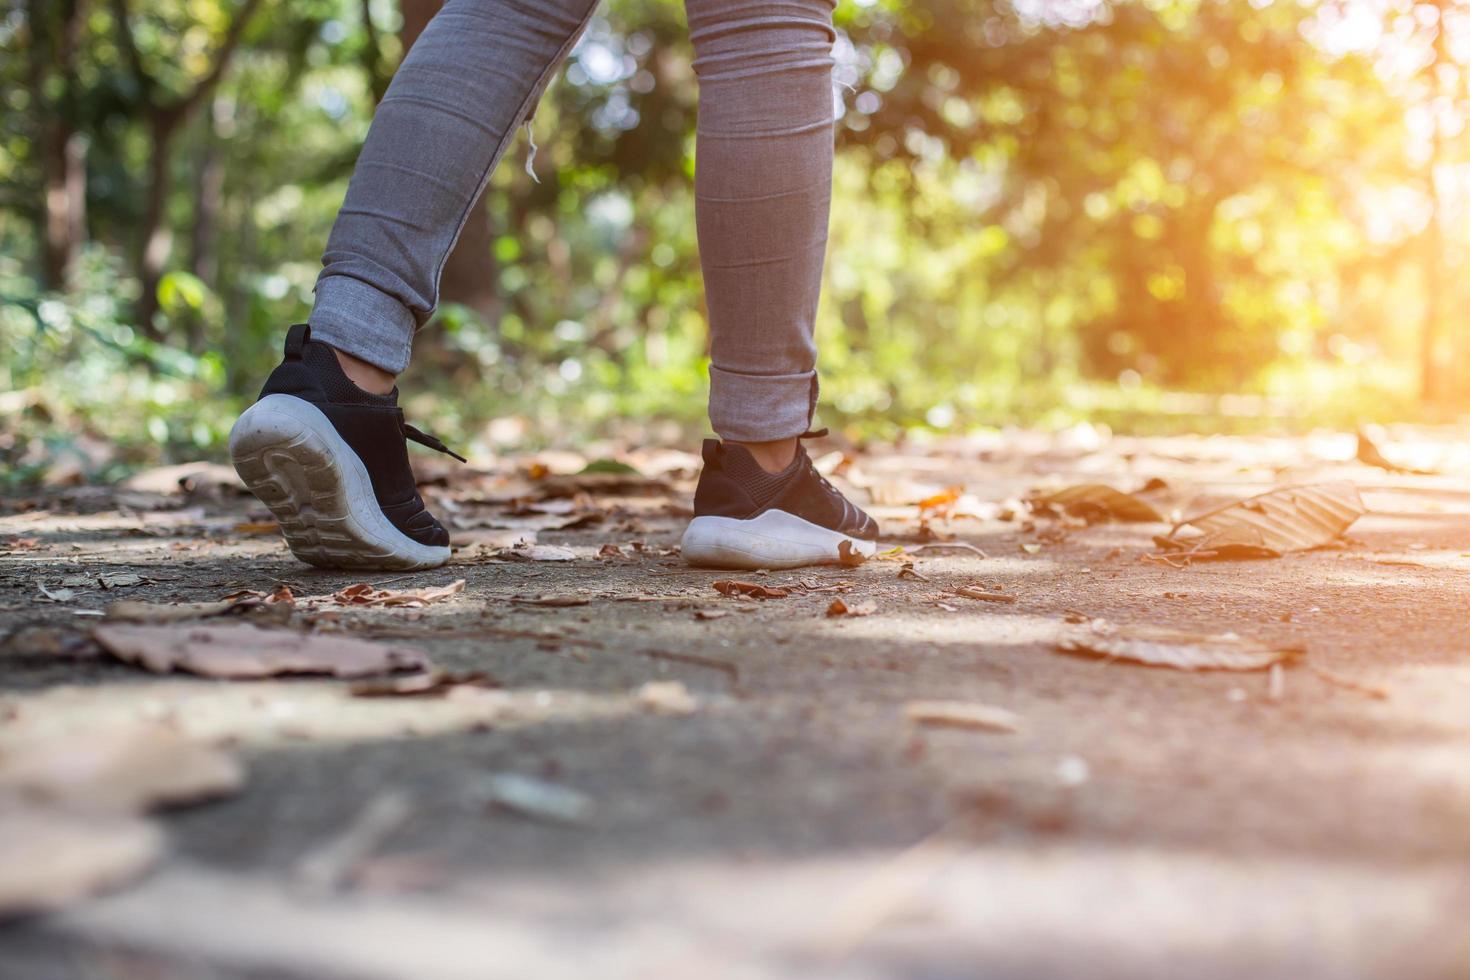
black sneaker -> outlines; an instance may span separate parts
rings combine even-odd
[[[840,562],[845,541],[852,552],[866,557],[875,553],[879,528],[874,520],[853,504],[816,471],[804,448],[799,445],[794,461],[780,474],[767,473],[745,448],[711,439],[703,443],[704,466],[695,494],[695,516],[682,538],[682,554],[690,564],[707,567],[748,569],[796,567]],[[825,430],[802,437],[825,435]]]
[[[410,466],[405,440],[410,439],[464,461],[438,441],[406,424],[397,403],[397,390],[383,397],[362,391],[345,375],[332,348],[310,340],[310,328],[300,323],[288,331],[284,360],[269,377],[258,400],[234,423],[229,444],[235,468],[246,485],[276,515],[293,555],[310,564],[329,568],[420,569],[442,566],[450,557],[449,534],[426,509]]]

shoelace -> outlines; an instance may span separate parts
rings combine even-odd
[[[467,463],[466,459],[450,449],[439,439],[420,430],[404,421],[400,412],[400,422],[402,430],[406,438],[436,451],[446,454],[463,463]]]
[[[809,455],[805,453],[803,448],[803,455],[806,459],[807,468],[817,479],[824,488],[834,494],[842,496],[838,490],[817,470]],[[825,438],[829,433],[829,429],[824,427],[816,430],[810,430],[797,436],[798,440]]]

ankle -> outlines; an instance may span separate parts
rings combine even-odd
[[[391,393],[396,383],[396,375],[335,348],[331,348],[336,356],[339,364],[347,377],[363,391],[376,395],[386,395]]]
[[[730,441],[730,444],[745,448],[766,473],[776,474],[786,469],[794,459],[799,442],[796,437],[786,439],[758,442]]]

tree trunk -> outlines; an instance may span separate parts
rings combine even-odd
[[[1420,339],[1420,397],[1423,402],[1431,404],[1442,400],[1442,338],[1444,299],[1447,281],[1445,266],[1445,239],[1442,214],[1443,206],[1436,172],[1445,155],[1443,128],[1437,116],[1432,116],[1433,133],[1430,156],[1425,165],[1424,181],[1431,208],[1424,234],[1425,307]],[[1444,20],[1445,8],[1444,0],[1437,0],[1435,7],[1438,15],[1433,50],[1434,56],[1425,71],[1432,97],[1442,94],[1442,84],[1438,71],[1439,65],[1451,63]]]
[[[158,308],[157,290],[172,243],[172,231],[166,221],[171,146],[176,133],[198,107],[209,98],[227,70],[261,0],[243,0],[215,54],[213,65],[188,93],[166,103],[155,98],[160,83],[147,71],[132,32],[128,0],[112,0],[111,6],[119,41],[141,95],[139,112],[147,122],[150,154],[144,211],[138,230],[139,241],[136,269],[141,291],[135,311],[139,329],[150,339],[161,340],[163,333],[154,321]]]
[[[42,282],[47,289],[63,289],[85,237],[86,165],[86,139],[72,130],[69,121],[58,116],[48,122],[42,137],[41,158],[45,184],[43,205]]]
[[[1440,216],[1441,202],[1432,168],[1429,178],[1431,213],[1424,237],[1425,306],[1420,339],[1420,396],[1422,403],[1431,404],[1440,401],[1443,396],[1441,381],[1442,367],[1442,353],[1443,294],[1445,289],[1444,262],[1444,239]]]
[[[169,160],[172,142],[178,118],[174,113],[165,111],[153,115],[149,121],[150,155],[145,205],[138,230],[141,249],[138,259],[137,274],[141,287],[137,308],[138,325],[146,337],[157,340],[162,338],[163,333],[154,322],[158,307],[157,291],[172,244],[172,232],[164,220],[168,193],[170,188]]]
[[[38,96],[45,90],[44,79],[49,70],[57,73],[62,80],[62,92],[55,105],[43,105],[39,152],[43,178],[43,190],[40,227],[42,284],[49,289],[63,288],[85,237],[86,175],[86,139],[75,131],[76,95],[72,71],[84,10],[82,0],[65,0],[57,6],[57,20],[49,22],[45,4],[32,1],[27,13],[32,34],[31,88]]]
[[[207,110],[195,177],[193,218],[189,244],[189,265],[191,272],[213,290],[218,291],[217,232],[224,176],[219,144],[215,133],[213,113]],[[191,351],[204,350],[206,318],[198,315],[190,320],[189,341]]]
[[[498,324],[502,309],[498,288],[498,269],[494,254],[495,233],[482,195],[470,210],[459,240],[446,261],[440,280],[440,301],[459,304],[470,308],[494,330]],[[402,23],[399,34],[405,56],[442,5],[442,0],[401,0]]]
[[[217,285],[217,232],[224,178],[224,169],[212,117],[206,122],[196,174],[194,218],[190,239],[190,265],[192,273],[213,288]]]

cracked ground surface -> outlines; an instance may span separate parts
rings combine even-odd
[[[1470,488],[1454,432],[1412,434],[1441,475],[1390,473],[1352,461],[1352,439],[1008,437],[857,454],[843,470],[907,554],[900,560],[740,577],[793,592],[764,602],[722,596],[711,584],[731,574],[687,568],[675,554],[689,474],[675,456],[655,484],[586,483],[571,512],[599,514],[591,525],[552,530],[545,515],[500,520],[553,475],[523,463],[429,489],[472,541],[445,569],[409,576],[322,573],[293,562],[250,500],[224,491],[161,496],[111,488],[58,490],[4,501],[0,537],[0,739],[150,718],[231,747],[249,769],[245,788],[229,798],[163,815],[169,851],[147,875],[98,897],[0,926],[0,978],[379,978],[617,976],[1470,978]],[[482,714],[447,700],[348,698],[341,680],[226,681],[147,673],[100,656],[85,637],[109,601],[211,601],[244,589],[326,596],[360,580],[398,590],[461,580],[463,592],[420,609],[298,606],[260,619],[271,628],[340,631],[416,646],[445,668],[487,672],[504,686]],[[1286,483],[1352,480],[1368,508],[1341,547],[1268,560],[1175,566],[1146,558],[1166,524],[1071,526],[1017,514],[1011,504],[1039,486],[1101,481],[1130,490],[1156,476],[1187,509],[1190,497],[1253,494]],[[1071,618],[1239,635],[1308,650],[1281,673],[1191,673],[1061,655],[1053,647]],[[590,805],[584,820],[563,824],[494,807],[489,786],[507,772],[578,791]],[[974,701],[1016,713],[1016,733],[914,726],[904,711],[913,700]],[[982,506],[930,527],[985,552],[919,548],[918,497],[956,484]],[[540,543],[571,548],[573,561],[511,561],[498,547],[535,522]],[[698,700],[692,713],[653,712],[637,693],[647,682],[673,679]],[[361,843],[330,887],[313,887],[305,870],[346,839]],[[965,600],[948,590],[976,582],[1015,597],[1010,603]],[[864,617],[828,617],[833,597],[877,606]],[[125,584],[77,588],[61,602],[63,582],[117,573]],[[364,820],[388,799],[398,816],[364,837]],[[528,605],[550,595],[579,605]]]

